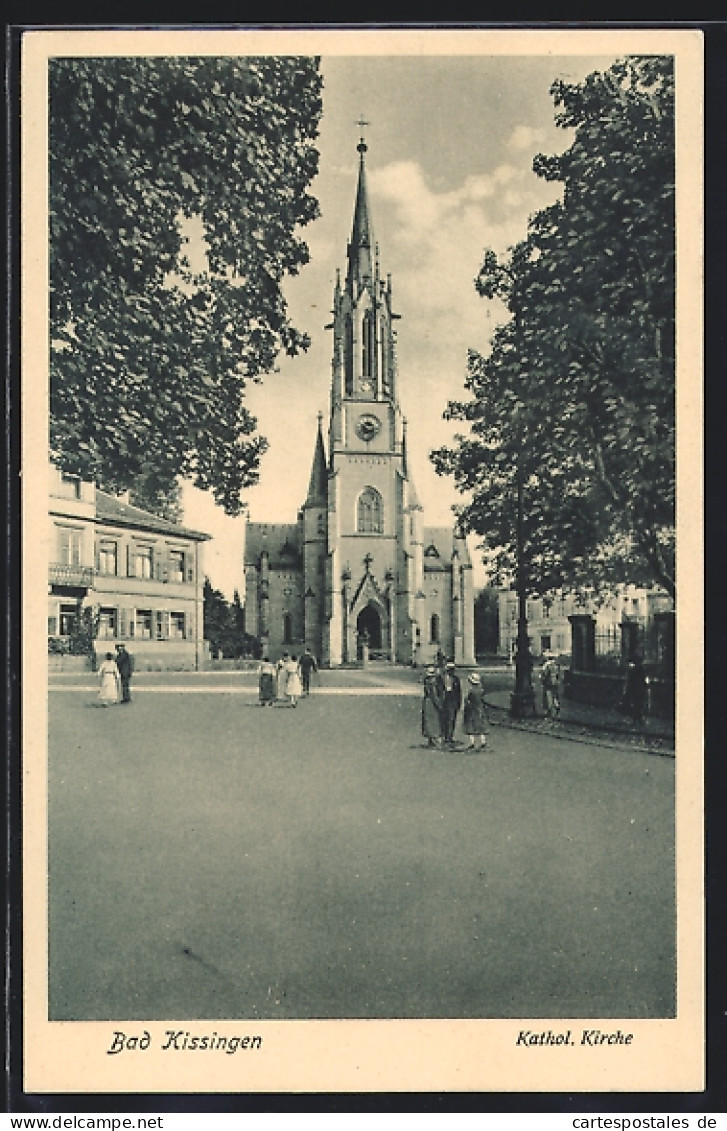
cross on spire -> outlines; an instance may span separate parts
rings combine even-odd
[[[367,553],[363,559],[364,564],[366,573],[370,573],[370,566],[373,562],[373,558],[371,554]]]
[[[365,153],[368,148],[363,134],[364,128],[370,125],[370,122],[364,119],[362,114],[355,124],[359,126],[361,130],[361,135],[359,145],[356,147],[361,154]]]

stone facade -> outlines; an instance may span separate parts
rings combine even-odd
[[[264,651],[274,659],[284,650],[296,651],[308,646],[325,667],[359,661],[365,641],[372,657],[399,663],[426,663],[440,651],[462,664],[474,664],[474,596],[471,564],[465,539],[449,528],[425,527],[408,460],[406,426],[399,403],[399,378],[396,359],[391,277],[382,278],[373,232],[366,185],[365,146],[362,140],[354,216],[345,280],[337,276],[333,300],[333,356],[330,409],[326,441],[320,416],[307,495],[294,524],[247,523],[245,548],[246,629],[261,640]]]

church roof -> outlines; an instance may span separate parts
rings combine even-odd
[[[309,483],[308,492],[304,506],[308,507],[317,506],[327,506],[327,471],[325,451],[322,433],[322,418],[319,414],[319,423]]]
[[[472,564],[465,539],[455,535],[454,529],[450,527],[424,527],[422,532],[423,560],[425,570],[442,570],[450,567],[453,553],[456,548],[461,565],[468,566]]]
[[[246,565],[259,565],[260,557],[265,550],[268,554],[270,567],[274,569],[296,569],[301,565],[300,533],[298,523],[278,524],[248,522],[246,526],[244,556]]]

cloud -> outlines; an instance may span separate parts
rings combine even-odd
[[[516,151],[532,150],[544,142],[546,135],[545,130],[521,124],[516,126],[506,143],[508,149]]]
[[[407,341],[407,351],[419,346],[429,362],[450,356],[454,347],[464,359],[468,345],[481,349],[485,343],[485,306],[472,285],[487,246],[501,253],[526,235],[527,216],[545,203],[541,186],[527,165],[503,163],[490,174],[470,174],[456,187],[440,193],[431,188],[417,162],[400,160],[371,172],[369,179],[375,230],[382,246],[382,268],[393,275],[395,304],[405,319],[399,336]]]

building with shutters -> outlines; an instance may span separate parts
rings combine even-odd
[[[98,489],[94,484],[50,468],[49,521],[48,637],[52,648],[60,652],[70,643],[80,620],[90,612],[96,635],[94,646],[97,656],[113,650],[115,644],[123,641],[134,656],[137,670],[196,670],[204,666],[202,545],[210,536],[160,518]]]
[[[396,354],[391,276],[382,277],[374,238],[366,182],[365,155],[368,149],[362,138],[352,233],[348,247],[345,281],[338,274],[333,297],[333,362],[327,437],[319,414],[308,492],[294,523],[247,522],[245,547],[246,627],[271,658],[308,647],[325,667],[358,662],[365,644],[371,657],[394,663],[427,663],[440,652],[463,665],[474,664],[474,596],[471,564],[465,539],[450,527],[426,527],[408,456],[406,422],[402,414]]]

